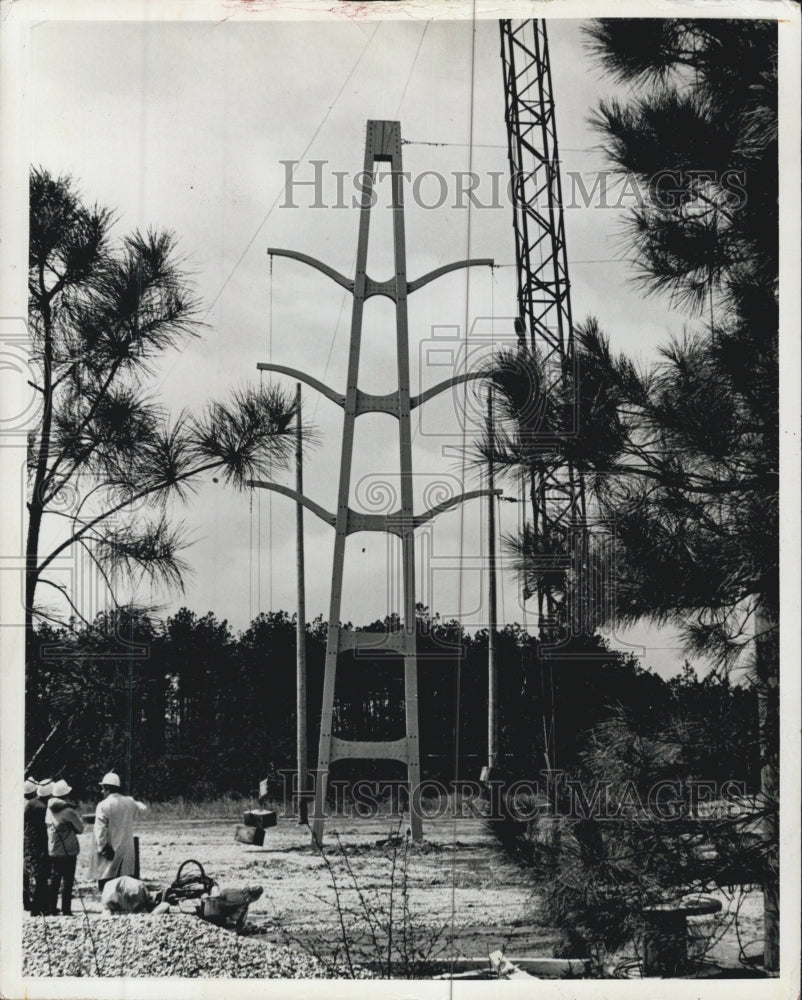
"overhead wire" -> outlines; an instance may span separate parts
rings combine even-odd
[[[422,45],[428,29],[430,21],[426,21],[409,71],[396,112],[396,117],[398,117],[402,105],[420,53]]]
[[[444,141],[429,141],[409,139],[404,139],[401,144],[410,145],[418,145],[434,147],[459,147],[466,148],[470,145],[467,143]],[[502,149],[507,150],[507,144],[483,143],[473,143],[471,148],[478,149]],[[593,147],[561,147],[564,152],[597,153],[600,151]]]
[[[333,354],[342,317],[349,292],[346,288],[343,293],[337,320],[333,331],[322,379],[325,382]],[[430,22],[427,21],[421,34],[396,112],[396,117],[399,114],[409,86]],[[312,415],[312,422],[316,418],[321,396],[317,394]],[[355,248],[352,260],[350,271],[353,271],[356,261],[357,250]]]
[[[254,589],[253,582],[253,556],[254,552],[253,539],[253,487],[249,491],[249,622],[253,622],[253,593]]]
[[[257,617],[261,612],[262,607],[261,596],[262,560],[261,523],[262,497],[262,492],[261,489],[257,491],[257,529],[256,533],[257,571],[256,594],[256,605]],[[261,369],[259,373],[260,387],[263,382],[263,374]],[[269,474],[268,479],[273,478]]]
[[[470,101],[469,128],[469,172],[473,165],[473,139],[475,122],[476,48],[477,21],[476,16],[476,0],[473,0],[471,27]],[[458,655],[455,676],[454,776],[455,788],[459,779],[461,676],[462,666],[462,657]],[[450,932],[451,954],[454,954],[453,944],[456,933],[457,811],[455,802],[452,833],[451,910]],[[461,457],[461,480],[464,484],[467,466],[467,381],[462,384]],[[464,335],[467,342],[470,313],[471,269],[468,267],[466,276]],[[465,504],[459,504],[459,552],[462,557],[465,543]],[[466,260],[471,258],[472,206],[469,202],[467,217],[467,245]],[[463,573],[458,573],[458,610],[462,619],[464,598],[463,587]],[[465,365],[467,370],[467,351],[464,351]],[[450,979],[450,989],[453,994],[453,979]]]
[[[268,509],[268,597],[269,610],[273,611],[273,491],[268,491],[267,503]],[[273,359],[273,294],[274,278],[273,273],[274,261],[271,254],[269,268],[268,334],[268,359],[271,363]],[[268,478],[272,482],[274,470],[272,450],[268,455]],[[260,377],[265,373],[260,370]]]
[[[285,194],[287,185],[292,179],[298,165],[305,160],[311,148],[360,64],[383,22],[379,21],[361,51],[339,89],[332,103],[330,104],[298,160],[294,164],[272,203],[214,297],[204,313],[204,319],[208,316],[221,297],[245,257],[255,242],[281,198]],[[189,343],[188,340],[176,354],[174,362],[165,372],[162,381],[172,372]]]
[[[495,350],[495,292],[496,278],[495,265],[491,269],[491,323],[490,330],[491,350]],[[501,620],[506,626],[506,615],[504,589],[504,583],[503,560],[501,572],[497,572],[501,602]],[[495,522],[499,529],[501,524],[501,497],[493,499],[496,505],[496,517]],[[490,571],[496,571],[500,560],[496,559],[496,566]],[[489,447],[494,448],[495,442],[491,439]],[[493,428],[495,438],[495,413]]]
[[[323,372],[322,381],[326,380],[338,334],[346,302],[350,291],[345,289],[342,296],[339,313],[334,328]],[[396,112],[396,117],[399,114],[417,63],[419,56],[430,22],[427,21],[421,34]],[[317,393],[312,414],[312,422],[316,417],[321,397]],[[352,272],[356,262],[357,249],[355,248],[351,263],[350,272]]]
[[[339,330],[346,301],[350,290],[346,288],[343,293],[339,313],[335,324],[323,373],[322,380],[325,384]],[[316,417],[321,398],[321,394],[315,393],[315,403],[311,420],[313,423]],[[355,248],[351,263],[350,272],[354,270],[358,248]]]
[[[378,30],[381,25],[380,21],[372,32],[332,102],[317,127],[298,161],[295,161],[283,186],[276,196],[273,202],[208,308],[205,315],[209,313],[223,293],[243,259],[255,242],[286,189],[286,185],[291,181],[298,164],[306,158],[314,142],[362,60]],[[268,561],[269,565],[268,600],[271,610],[273,603],[273,584],[272,493],[268,498],[268,544],[269,548]],[[269,264],[268,348],[268,359],[272,362],[273,327],[273,257],[271,254]],[[261,607],[261,493],[257,502],[257,516],[258,520],[257,533],[258,556],[257,573],[257,614]],[[330,361],[339,324],[338,318],[326,365],[326,372]],[[250,545],[252,562],[253,540],[252,490],[251,492],[251,532]],[[272,479],[272,455],[268,455],[269,478]],[[250,602],[250,616],[253,621],[253,595],[251,591]],[[340,312],[341,317],[345,300],[344,296]],[[317,413],[318,398],[313,416]]]
[[[371,34],[337,93],[333,101],[329,106],[300,157],[294,164],[285,183],[277,194],[273,202],[216,295],[206,312],[206,316],[218,301],[245,256],[253,245],[286,189],[286,183],[292,180],[295,170],[299,163],[303,162],[338,101],[357,69],[382,23],[380,20]]]

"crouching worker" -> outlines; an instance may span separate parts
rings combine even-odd
[[[48,802],[45,820],[51,869],[49,892],[49,912],[54,915],[58,913],[58,897],[61,889],[62,916],[72,916],[72,898],[77,860],[80,849],[77,835],[83,832],[83,824],[75,809],[75,804],[66,798],[72,790],[70,785],[62,780],[53,784],[52,795]]]
[[[106,882],[101,895],[102,905],[107,914],[161,914],[171,912],[186,912],[168,889],[152,893],[141,880],[128,876],[120,876]],[[242,889],[225,889],[201,897],[194,911],[197,916],[218,926],[242,933],[245,929],[249,905],[261,897],[263,890],[258,886],[249,886]]]
[[[221,889],[217,894],[203,897],[197,914],[203,919],[221,927],[235,930],[238,934],[244,932],[249,905],[261,897],[263,890],[260,886],[249,886],[242,889]]]
[[[151,913],[161,901],[161,893],[152,894],[143,881],[127,875],[117,877],[106,881],[103,887],[101,898],[103,909],[109,913]]]

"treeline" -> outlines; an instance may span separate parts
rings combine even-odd
[[[295,767],[296,713],[296,618],[282,611],[261,614],[240,634],[210,612],[201,617],[184,608],[164,621],[132,608],[99,615],[89,628],[40,626],[27,655],[26,761],[39,752],[31,769],[36,776],[66,776],[78,794],[94,795],[97,778],[111,768],[118,770],[136,794],[152,799],[254,794],[262,777],[270,776],[274,796],[282,795],[282,771]],[[512,775],[529,777],[546,767],[572,769],[579,760],[590,734],[615,713],[625,712],[634,726],[653,731],[656,719],[670,726],[686,722],[704,733],[692,776],[712,780],[740,779],[753,789],[758,781],[754,692],[713,675],[701,681],[688,665],[683,674],[667,682],[632,659],[610,651],[599,637],[583,638],[560,650],[560,659],[545,658],[537,640],[517,625],[506,625],[497,635],[500,735],[505,767]],[[457,622],[447,622],[418,607],[420,741],[423,777],[443,781],[477,778],[486,761],[487,705],[487,632],[468,635]],[[338,666],[335,732],[344,738],[393,739],[404,735],[402,662],[396,657],[342,655]],[[308,685],[308,760],[315,767],[327,626],[320,617],[306,626]],[[333,764],[331,778],[402,778],[400,763],[358,761]],[[372,630],[399,626],[393,617],[364,626]]]

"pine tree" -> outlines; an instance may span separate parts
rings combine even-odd
[[[591,324],[583,331],[584,370],[597,363],[616,400],[623,459],[635,465],[642,486],[616,516],[619,614],[622,618],[649,617],[681,625],[691,649],[728,663],[749,644],[760,705],[763,825],[771,874],[764,886],[764,966],[772,972],[779,968],[778,780],[779,686],[778,458],[778,271],[777,22],[693,19],[654,21],[595,21],[587,31],[590,49],[609,73],[634,88],[628,102],[602,101],[595,117],[610,162],[652,188],[650,201],[630,214],[629,231],[641,282],[649,292],[666,292],[696,318],[695,330],[663,351],[663,360],[644,378],[626,361],[611,362],[605,343]],[[670,171],[671,197],[659,185]]]
[[[32,341],[31,359],[41,373],[34,387],[42,399],[41,420],[29,437],[29,482],[26,569],[26,636],[31,647],[34,623],[55,617],[40,597],[43,587],[56,591],[85,625],[77,599],[54,574],[57,557],[68,551],[84,551],[110,587],[124,575],[143,573],[170,586],[180,586],[187,567],[180,554],[186,542],[180,527],[171,523],[165,505],[170,498],[185,499],[205,474],[214,473],[238,486],[250,478],[270,478],[271,463],[282,463],[292,447],[293,402],[274,388],[247,388],[234,392],[229,402],[207,402],[197,417],[185,412],[172,419],[144,385],[159,358],[198,335],[200,321],[190,279],[176,253],[176,237],[163,231],[134,232],[116,241],[113,236],[113,212],[84,202],[70,177],[54,177],[44,169],[34,169],[30,181],[29,322]]]
[[[578,382],[550,392],[540,419],[554,430],[570,425],[572,397],[578,401],[580,433],[565,438],[564,453],[583,476],[591,519],[597,523],[583,564],[571,583],[579,594],[592,594],[591,575],[608,573],[614,581],[614,598],[584,611],[589,623],[644,621],[673,625],[682,634],[687,652],[708,657],[725,669],[750,657],[760,706],[762,819],[769,874],[765,883],[765,968],[778,969],[778,627],[779,605],[778,500],[778,282],[777,25],[771,21],[610,19],[593,21],[586,30],[589,51],[615,80],[630,86],[627,100],[602,100],[592,117],[611,167],[649,195],[629,214],[625,236],[637,281],[647,294],[665,294],[689,316],[685,336],[663,347],[658,361],[643,371],[625,356],[615,357],[597,322],[591,318],[577,332]],[[501,358],[492,378],[508,420],[483,450],[492,452],[500,469],[530,469],[534,460],[526,427],[532,407],[525,387],[546,382],[537,356],[524,352]],[[514,542],[523,572],[534,554],[532,539],[525,534]]]

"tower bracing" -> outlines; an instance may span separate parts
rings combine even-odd
[[[531,401],[534,418],[523,427],[529,460],[529,488],[533,515],[527,547],[532,557],[526,571],[526,589],[537,596],[541,638],[549,645],[557,645],[582,627],[582,602],[577,600],[576,571],[584,541],[584,498],[580,477],[564,453],[565,438],[578,432],[577,382],[560,168],[546,24],[542,19],[500,21],[501,43],[516,254],[519,350],[532,355],[544,377],[539,389],[544,399]],[[541,418],[557,410],[547,401],[561,399],[559,420]]]
[[[407,296],[443,274],[474,265],[493,266],[491,259],[463,260],[442,266],[413,281],[407,281],[404,221],[401,123],[370,120],[367,125],[355,276],[349,279],[311,256],[288,250],[270,249],[269,254],[289,257],[312,266],[348,290],[353,297],[346,391],[341,394],[308,374],[286,366],[262,362],[259,369],[288,374],[315,388],[344,409],[337,507],[332,514],[313,501],[280,484],[253,481],[251,485],[272,489],[295,499],[335,528],[335,538],[312,832],[314,842],[321,844],[323,838],[327,780],[330,766],[337,761],[359,759],[399,761],[406,765],[409,788],[410,827],[414,841],[422,839],[415,602],[415,529],[438,514],[466,500],[489,494],[486,488],[463,493],[416,515],[413,510],[411,430],[411,411],[440,392],[480,375],[474,372],[455,376],[413,397],[410,392]],[[404,663],[405,736],[394,740],[346,740],[335,732],[335,685],[340,654],[346,651],[368,656],[390,654]],[[362,531],[384,532],[396,536],[401,548],[402,604],[401,628],[387,632],[357,631],[340,627],[347,536]],[[365,413],[392,414],[398,421],[397,443],[400,473],[400,508],[386,515],[362,513],[349,507],[355,419]],[[386,296],[394,303],[398,390],[382,395],[367,394],[357,387],[365,300],[376,295]],[[389,162],[393,235],[394,274],[384,282],[369,277],[366,270],[376,163]]]

